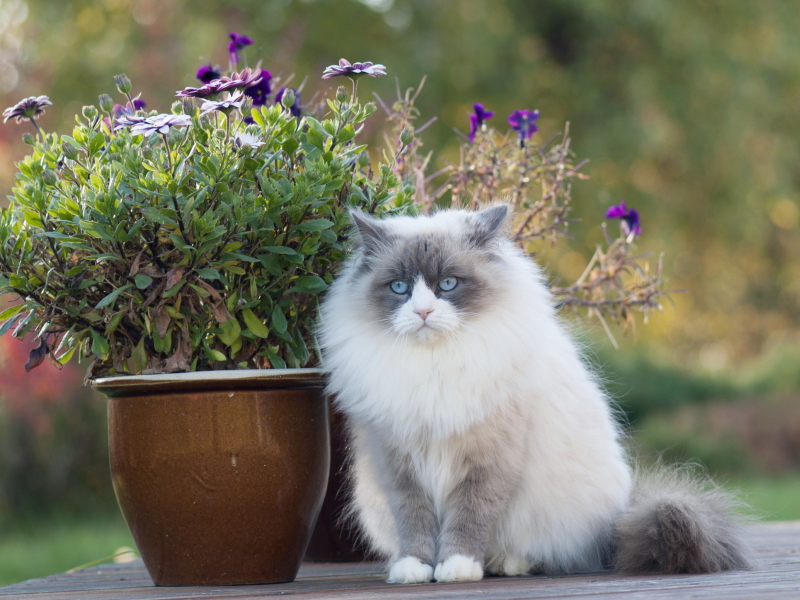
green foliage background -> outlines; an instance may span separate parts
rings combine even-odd
[[[295,84],[308,75],[305,95],[326,85],[318,79],[324,67],[341,57],[385,63],[390,76],[369,83],[383,98],[393,98],[396,76],[404,89],[428,77],[420,102],[424,117],[439,117],[425,133],[426,146],[437,153],[436,167],[457,159],[454,127],[465,131],[471,103],[479,101],[498,113],[497,121],[516,108],[539,108],[542,142],[570,121],[576,154],[592,161],[584,171],[592,178],[574,189],[576,223],[572,251],[552,256],[553,264],[567,276],[577,276],[600,236],[598,225],[607,206],[623,199],[643,213],[642,250],[667,253],[668,287],[690,291],[673,296],[675,304],[638,331],[645,349],[651,340],[670,361],[716,367],[756,356],[767,346],[794,337],[800,317],[800,243],[797,232],[800,173],[797,114],[800,103],[800,13],[791,1],[712,0],[699,4],[685,0],[562,0],[558,2],[527,0],[246,0],[194,3],[183,0],[4,0],[1,6],[26,5],[28,18],[14,26],[6,15],[5,29],[19,38],[19,53],[5,52],[20,74],[16,86],[2,95],[4,107],[27,95],[47,93],[56,104],[40,122],[47,130],[65,129],[83,104],[95,103],[99,93],[112,91],[112,75],[127,71],[151,107],[168,111],[174,91],[192,83],[194,70],[206,60],[225,65],[228,31],[244,32],[256,41],[246,54],[251,64],[260,57],[273,73],[296,73]],[[25,126],[7,125],[0,130],[0,190],[11,190],[12,162],[25,153],[19,139]]]

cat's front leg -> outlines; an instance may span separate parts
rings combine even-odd
[[[448,497],[440,538],[439,559],[434,575],[435,579],[440,582],[471,581],[482,580],[484,573],[484,558],[493,526],[498,516],[507,504],[514,486],[512,477],[502,471],[501,467],[475,462],[468,465],[466,475]]]
[[[433,565],[436,557],[436,537],[438,526],[433,502],[430,496],[424,492],[415,474],[409,456],[398,455],[388,456],[387,464],[392,475],[392,491],[389,495],[391,509],[397,525],[399,540],[399,553],[390,566],[388,581],[392,583],[420,583],[432,581],[434,573]]]

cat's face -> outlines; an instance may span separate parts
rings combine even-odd
[[[498,291],[496,277],[498,257],[491,243],[508,210],[503,205],[477,214],[461,213],[463,222],[449,229],[430,227],[428,222],[418,221],[426,226],[415,228],[413,220],[396,221],[392,219],[380,221],[368,218],[363,215],[354,216],[363,240],[362,261],[358,276],[365,278],[364,285],[358,287],[367,295],[365,299],[371,313],[370,317],[395,334],[410,337],[421,342],[432,342],[448,335],[457,336],[458,330],[486,309]]]

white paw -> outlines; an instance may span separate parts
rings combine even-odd
[[[529,561],[517,556],[512,556],[504,558],[502,565],[502,572],[497,574],[502,574],[508,576],[519,576],[528,573],[531,569],[531,565]]]
[[[404,584],[429,582],[433,580],[433,567],[420,561],[417,557],[407,556],[394,562],[391,566],[387,581],[390,583],[400,583]]]
[[[483,578],[484,572],[481,564],[469,557],[457,554],[448,558],[444,561],[438,564],[435,570],[434,577],[439,582],[454,582],[479,581]]]

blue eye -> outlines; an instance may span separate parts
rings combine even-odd
[[[450,291],[454,289],[457,285],[458,281],[456,277],[446,277],[439,282],[438,287],[443,291]]]
[[[400,280],[396,280],[391,282],[390,286],[393,292],[400,294],[404,294],[408,292],[409,286],[405,281]]]

